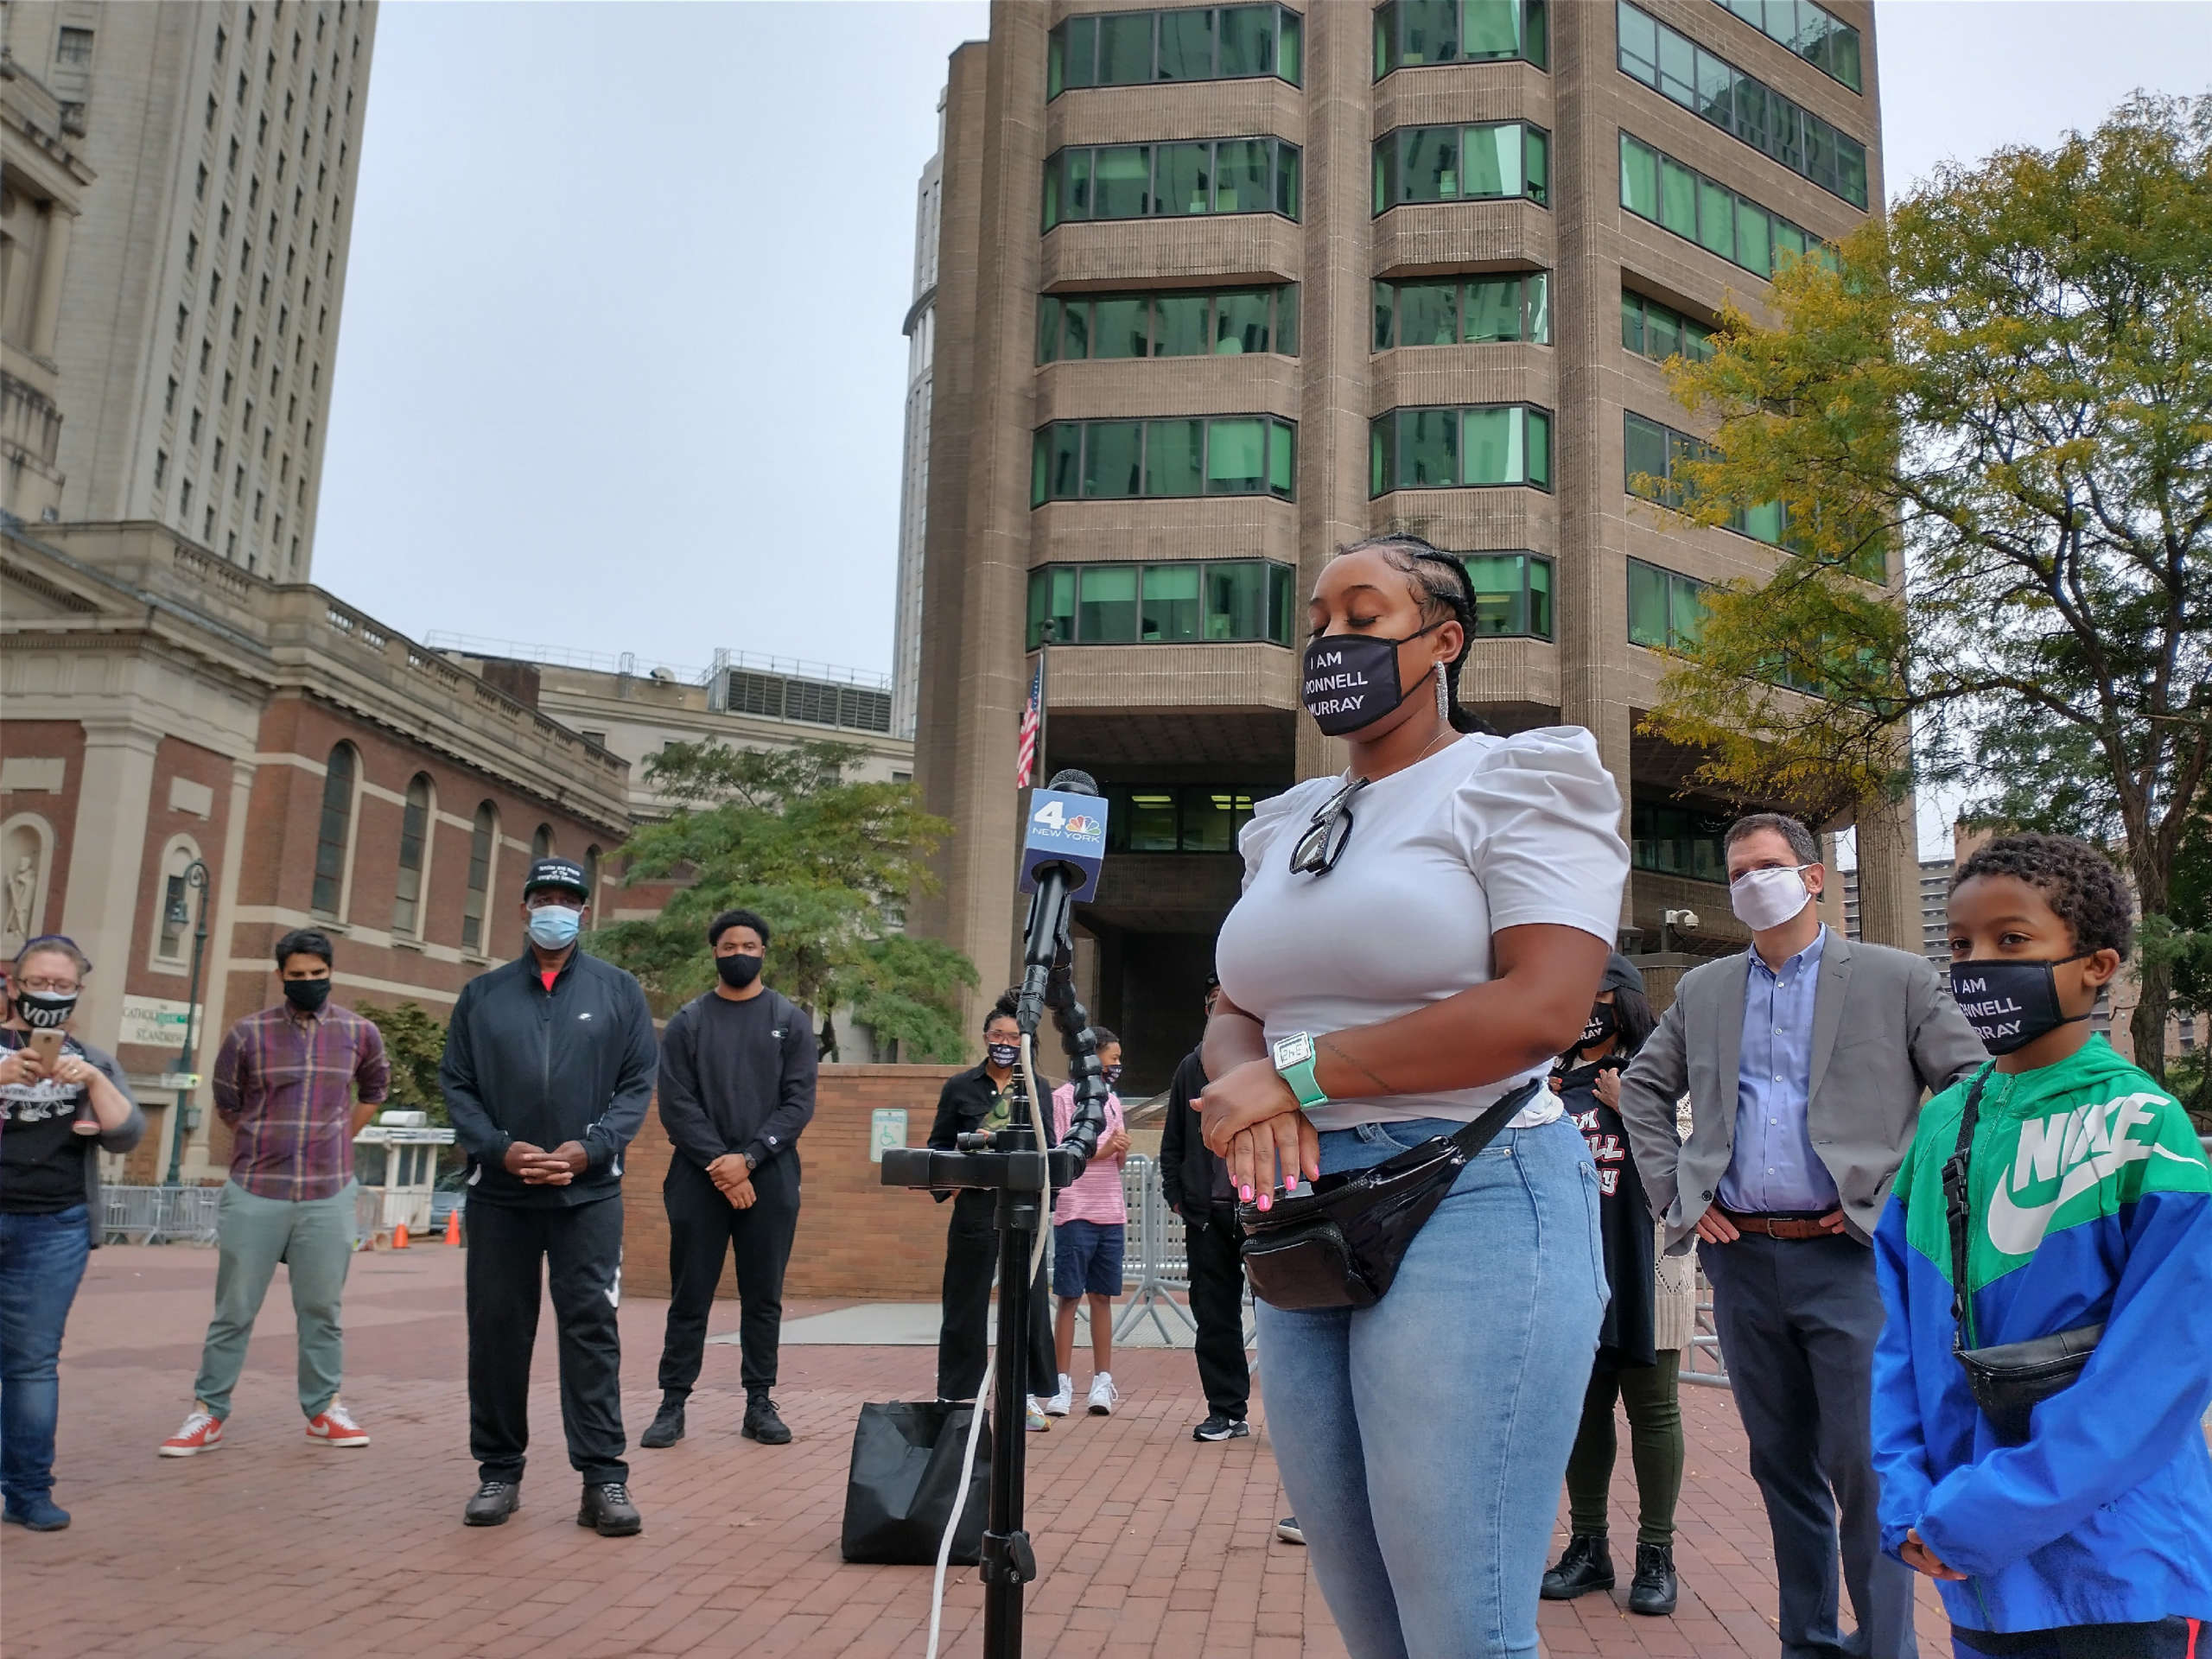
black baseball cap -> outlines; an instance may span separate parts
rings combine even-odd
[[[1599,987],[1600,991],[1627,989],[1641,994],[1645,993],[1645,986],[1640,969],[1624,956],[1617,951],[1610,955]]]
[[[541,888],[568,889],[588,899],[590,895],[590,888],[583,868],[573,860],[550,856],[535,860],[530,867],[523,888],[523,896],[526,899],[532,893]]]

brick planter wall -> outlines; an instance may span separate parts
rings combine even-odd
[[[815,1116],[798,1143],[803,1167],[801,1213],[785,1285],[786,1297],[858,1300],[933,1301],[940,1293],[948,1210],[920,1194],[880,1186],[880,1166],[869,1159],[873,1111],[896,1106],[906,1109],[908,1145],[925,1143],[943,1082],[961,1069],[947,1065],[823,1065]],[[664,1297],[668,1293],[668,1225],[660,1188],[673,1149],[654,1110],[625,1157],[625,1285],[638,1296]],[[735,1295],[734,1274],[726,1265],[718,1295]]]

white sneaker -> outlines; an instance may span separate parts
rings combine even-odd
[[[1072,1399],[1072,1383],[1069,1374],[1059,1374],[1058,1380],[1058,1390],[1046,1402],[1044,1408],[1046,1414],[1055,1416],[1065,1416],[1071,1412]]]
[[[1050,1422],[1045,1410],[1044,1402],[1033,1395],[1027,1396],[1027,1428],[1029,1433],[1042,1433],[1049,1430]]]
[[[1102,1372],[1096,1375],[1089,1392],[1088,1408],[1090,1414],[1104,1416],[1110,1415],[1118,1400],[1118,1391],[1114,1385],[1110,1373]]]

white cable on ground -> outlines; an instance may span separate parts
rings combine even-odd
[[[992,1393],[1000,1353],[1007,1338],[1009,1322],[1002,1318],[971,1416],[954,1506],[940,1542],[934,1570],[926,1659],[938,1659],[943,1602],[950,1548],[967,1502],[980,1433]],[[1020,1039],[1020,1065],[1029,1105],[1032,1126],[1039,1149],[1052,1145],[1046,1135],[1033,1065],[1033,1036],[1025,1033]],[[1039,1224],[1027,1274],[1033,1287],[1042,1264],[1047,1240],[1041,1194]],[[1026,1340],[1027,1331],[1014,1333],[1017,1340]],[[995,1280],[997,1254],[993,1258]]]

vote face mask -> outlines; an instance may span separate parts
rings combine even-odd
[[[734,989],[741,989],[750,985],[759,977],[763,967],[763,957],[740,953],[715,957],[715,969],[722,983]]]
[[[582,912],[578,909],[557,906],[549,906],[531,912],[526,929],[531,943],[543,949],[556,950],[566,947],[576,939],[580,928]]]
[[[26,1025],[34,1029],[61,1029],[71,1017],[79,998],[77,992],[61,995],[17,989],[14,994],[17,1011]]]
[[[1122,1073],[1123,1068],[1120,1064],[1102,1067],[1102,1075],[1109,1088],[1116,1085]]]
[[[1734,915],[1756,932],[1778,927],[1796,917],[1813,899],[1799,872],[1805,867],[1763,868],[1748,871],[1730,884],[1730,899]]]
[[[312,1013],[321,1009],[327,1001],[333,982],[327,977],[283,981],[282,988],[288,1005],[299,1011]]]
[[[1018,1063],[1020,1048],[1014,1044],[987,1044],[987,1055],[991,1064],[1001,1068],[1011,1068]]]
[[[1954,999],[1993,1057],[2012,1052],[2063,1025],[2088,1020],[2089,1012],[2068,1016],[2063,1010],[2055,976],[2056,966],[2094,954],[2084,951],[2064,958],[2044,960],[1996,959],[1952,963],[1949,971]]]
[[[1399,640],[1360,634],[1317,635],[1310,640],[1304,654],[1302,699],[1323,734],[1339,737],[1358,732],[1396,709],[1407,697],[1400,682],[1398,647],[1433,631],[1438,623]]]

